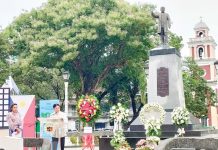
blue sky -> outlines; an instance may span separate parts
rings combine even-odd
[[[168,12],[170,16],[173,23],[172,26],[171,31],[175,32],[177,34],[182,36],[184,40],[185,45],[182,51],[183,55],[187,56],[188,55],[188,51],[187,44],[188,38],[194,37],[194,33],[193,29],[194,25],[200,21],[200,17],[202,17],[204,22],[207,24],[210,29],[210,35],[212,35],[218,43],[218,17],[217,19],[218,10],[217,5],[218,7],[218,1],[214,0],[126,0],[131,3],[135,3],[137,4],[144,3],[148,3],[156,5],[158,11],[160,6],[165,6],[166,8],[166,12]],[[31,10],[32,8],[36,8],[40,6],[42,6],[40,5],[48,0],[0,0],[0,25],[4,28],[10,23],[12,22],[14,17],[18,16],[24,10]]]

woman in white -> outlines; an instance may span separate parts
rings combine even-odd
[[[7,122],[9,126],[9,135],[12,136],[21,137],[22,135],[22,125],[21,116],[19,112],[18,111],[17,103],[16,105],[15,103],[11,105],[10,110],[10,111],[7,116]]]

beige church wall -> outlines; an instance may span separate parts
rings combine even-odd
[[[218,119],[217,108],[213,106],[209,109],[211,109],[211,116],[212,126],[216,128],[217,130],[218,128]]]

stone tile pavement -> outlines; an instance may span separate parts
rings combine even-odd
[[[0,129],[0,137],[3,137],[8,136],[8,129]],[[65,148],[65,150],[82,150],[82,148],[80,147],[74,147],[70,148]],[[93,150],[99,150],[99,147],[95,147],[95,149]]]

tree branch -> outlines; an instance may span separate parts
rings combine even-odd
[[[94,90],[92,91],[96,90],[97,86],[98,88],[99,83],[101,83],[105,78],[109,71],[113,68],[121,67],[125,65],[126,61],[124,61],[118,64],[110,65],[112,64],[107,65],[102,72],[98,77],[95,83],[96,84],[94,84],[92,89]]]
[[[101,101],[101,98],[102,100],[104,96],[108,94],[110,90],[111,90],[118,85],[118,84],[126,79],[127,79],[127,77],[123,77],[117,81],[113,84],[111,85],[103,92],[98,96],[99,101]]]
[[[83,72],[81,68],[80,63],[76,61],[73,61],[72,63],[75,69],[78,71],[81,83],[82,87],[81,85],[81,90],[83,94],[84,88],[84,83]]]

